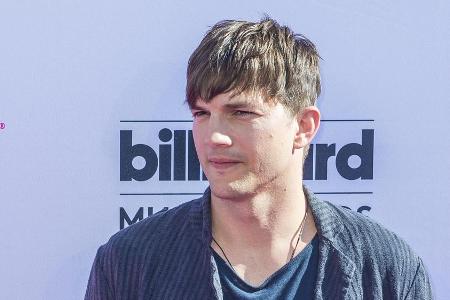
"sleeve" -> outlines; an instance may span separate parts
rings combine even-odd
[[[113,300],[114,298],[110,284],[107,277],[105,275],[103,268],[104,255],[103,254],[103,245],[98,250],[95,258],[93,264],[90,274],[85,295],[85,300]]]
[[[429,277],[426,271],[423,262],[419,257],[419,263],[414,277],[413,282],[408,291],[404,299],[407,300],[433,300],[431,284]]]

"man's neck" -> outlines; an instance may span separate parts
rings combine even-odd
[[[305,197],[301,183],[300,184],[278,190],[265,191],[247,196],[237,199],[222,199],[218,197],[212,192],[211,196],[212,218],[212,228],[214,237],[230,245],[253,248],[254,247],[268,246],[274,241],[291,239],[294,234],[299,227],[305,213],[306,204]]]
[[[310,210],[306,222],[302,225],[302,221],[308,206],[301,183],[298,187],[290,189],[284,188],[279,191],[270,193],[266,192],[256,194],[245,198],[235,199],[220,199],[211,192],[212,230],[214,241],[211,245],[216,252],[226,260],[229,260],[239,276],[249,284],[258,285],[276,271],[289,262],[292,255],[297,255],[309,243],[316,233],[316,228]],[[305,226],[298,245],[295,244],[300,234],[300,226]]]

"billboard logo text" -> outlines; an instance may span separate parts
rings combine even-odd
[[[194,181],[207,180],[201,169],[193,139],[192,130],[171,130],[163,127],[159,132],[158,152],[147,144],[132,144],[133,130],[120,130],[120,181],[145,181],[151,179],[157,174],[159,181]],[[327,180],[329,171],[328,164],[330,158],[334,157],[335,167],[339,175],[348,180],[354,180],[358,179],[367,180],[373,180],[374,134],[374,129],[361,129],[361,142],[348,143],[337,149],[336,143],[326,144],[311,144],[304,168],[304,180]],[[132,162],[135,157],[142,157],[146,163],[142,169],[135,168]],[[360,162],[359,166],[350,166],[349,159],[354,156],[358,157]]]

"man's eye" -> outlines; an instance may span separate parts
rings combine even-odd
[[[206,112],[202,111],[194,111],[196,112],[192,112],[192,115],[194,118],[199,117],[206,114]]]
[[[249,111],[237,110],[232,114],[239,116],[243,116],[253,114],[253,112]]]

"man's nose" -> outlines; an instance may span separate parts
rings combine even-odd
[[[232,140],[229,134],[229,129],[227,124],[220,118],[215,117],[211,117],[209,121],[209,133],[207,137],[207,141],[209,145],[214,147],[221,146],[231,146],[232,144]]]

